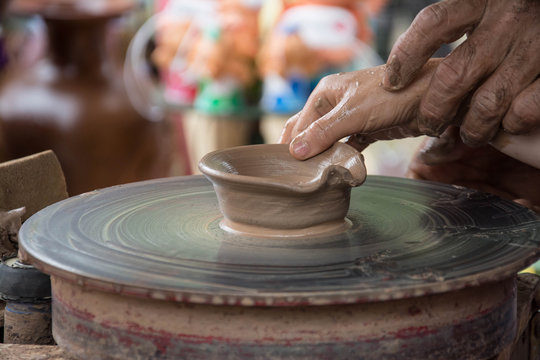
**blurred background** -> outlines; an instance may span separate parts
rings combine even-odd
[[[57,154],[64,170],[70,195],[117,184],[166,176],[196,174],[198,160],[209,151],[239,145],[276,142],[286,120],[302,108],[310,93],[323,76],[336,72],[356,70],[384,63],[395,40],[409,25],[419,11],[434,1],[364,0],[40,0],[1,0],[0,83],[0,160],[5,161],[49,149]],[[421,138],[375,143],[364,152],[369,174],[404,176],[409,159]],[[445,56],[454,45],[439,48],[438,56]]]

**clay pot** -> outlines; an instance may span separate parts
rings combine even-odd
[[[319,155],[305,161],[296,160],[289,154],[288,145],[282,144],[272,144],[243,146],[212,152],[201,159],[199,166],[202,173],[213,183],[218,199],[220,209],[224,216],[221,226],[224,230],[258,236],[304,236],[345,230],[349,224],[345,219],[349,205],[351,187],[360,185],[365,181],[366,173],[362,155],[350,146],[342,143],[335,143],[331,148]]]
[[[8,1],[1,1],[0,4],[0,19],[2,19],[4,15],[5,11],[8,6],[10,2],[10,0],[6,0]]]
[[[10,69],[0,89],[0,112],[9,158],[18,158],[47,149],[52,149],[58,157],[65,173],[69,194],[75,194],[108,186],[169,175],[169,145],[167,124],[157,119],[147,120],[137,113],[128,99],[116,57],[105,44],[114,41],[107,26],[109,21],[132,7],[134,1],[120,0],[99,1],[65,0],[19,0],[13,2],[13,11],[22,14],[37,13],[42,15],[47,25],[49,44],[48,55],[29,69]]]

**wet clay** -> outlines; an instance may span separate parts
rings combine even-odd
[[[294,237],[346,230],[349,225],[345,220],[349,205],[351,187],[360,185],[365,181],[366,173],[362,155],[353,148],[343,143],[336,143],[331,148],[317,156],[305,161],[296,160],[290,155],[287,145],[279,144],[256,145],[232,148],[211,153],[202,158],[199,167],[203,174],[213,183],[224,219],[221,225],[224,230],[252,235]]]

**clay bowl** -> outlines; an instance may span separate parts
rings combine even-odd
[[[204,156],[199,163],[200,170],[213,184],[218,200],[220,209],[224,217],[219,226],[226,231],[256,236],[300,237],[323,233],[345,231],[350,223],[345,219],[349,207],[351,187],[360,185],[365,181],[366,173],[362,155],[350,146],[342,143],[336,143],[331,148],[319,155],[304,161],[297,160],[290,155],[287,144],[274,144],[242,146],[213,152]]]

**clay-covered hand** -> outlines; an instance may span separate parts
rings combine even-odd
[[[303,109],[286,122],[279,143],[290,143],[290,153],[300,160],[309,158],[323,151],[342,138],[353,135],[348,142],[359,150],[376,140],[420,135],[417,128],[417,112],[421,98],[427,87],[433,71],[438,64],[438,60],[430,60],[422,69],[408,88],[402,91],[390,92],[383,90],[380,80],[384,71],[384,66],[358,71],[327,76],[321,80],[307,101]]]
[[[395,43],[388,59],[387,70],[383,78],[383,86],[389,90],[402,89],[410,83],[422,66],[443,43],[450,43],[467,33],[467,38],[440,63],[420,104],[419,128],[425,134],[438,135],[452,122],[458,109],[469,106],[461,126],[461,137],[467,144],[475,146],[487,143],[501,127],[511,134],[525,134],[540,124],[540,16],[540,1],[526,0],[444,0],[423,9],[417,16],[409,28]]]
[[[408,176],[412,178],[435,181],[464,186],[470,188],[492,193],[506,199],[513,200],[540,212],[540,170],[512,158],[498,151],[489,145],[473,148],[466,145],[461,141],[458,127],[451,126],[438,138],[427,138],[411,161],[409,168]]]

